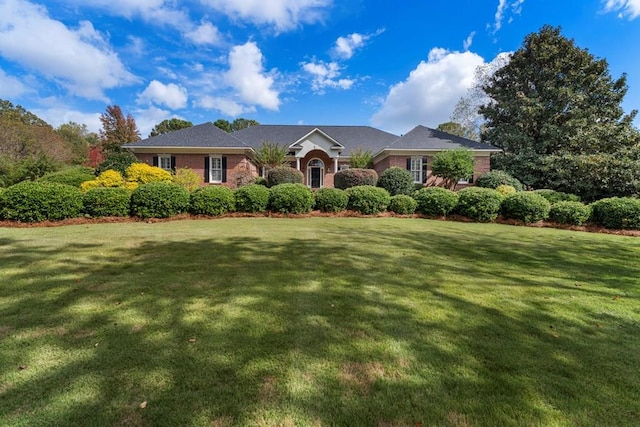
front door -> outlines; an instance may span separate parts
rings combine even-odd
[[[311,188],[320,188],[321,186],[321,168],[319,167],[312,167],[310,172],[311,174]]]
[[[323,187],[324,168],[324,164],[321,160],[316,158],[309,161],[307,165],[307,184],[310,188],[315,189]]]

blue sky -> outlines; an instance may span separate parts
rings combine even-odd
[[[546,24],[563,27],[563,34],[598,57],[608,59],[613,77],[628,73],[629,90],[624,105],[627,112],[640,107],[640,0],[512,0],[452,1],[405,0],[398,2],[375,0],[73,0],[0,0],[0,97],[24,106],[55,126],[70,121],[84,123],[95,132],[101,127],[98,118],[109,104],[117,104],[134,116],[144,138],[159,121],[177,116],[197,124],[222,118],[246,117],[267,124],[297,124],[372,125],[401,135],[419,124],[433,127],[448,120],[457,101],[472,86],[475,67],[492,62],[500,53],[518,50],[525,36]]]

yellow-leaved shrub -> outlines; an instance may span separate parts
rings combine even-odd
[[[179,185],[186,189],[187,191],[191,192],[200,187],[202,182],[201,176],[192,169],[187,167],[177,168],[173,178],[174,182]]]
[[[172,174],[163,169],[143,163],[132,163],[126,170],[125,174],[127,181],[136,182],[139,184],[144,184],[154,182],[173,182]]]
[[[121,174],[117,171],[113,170],[106,170],[99,175],[95,180],[86,181],[81,184],[80,189],[85,192],[91,189],[101,187],[125,187],[125,183],[124,179]]]

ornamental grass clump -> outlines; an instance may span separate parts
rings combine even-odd
[[[572,201],[561,201],[552,204],[549,214],[549,220],[561,224],[575,225],[578,226],[582,225],[588,221],[591,215],[591,207],[580,202]]]
[[[188,191],[182,187],[174,183],[160,182],[154,182],[141,185],[133,191],[131,198],[131,211],[133,215],[143,218],[166,218],[186,212],[188,210],[190,198]]]
[[[349,199],[348,204],[348,209],[356,211],[362,214],[377,214],[386,211],[391,201],[391,197],[386,189],[369,185],[364,185],[348,188],[346,191]]]
[[[490,222],[495,220],[499,214],[501,205],[504,198],[500,193],[493,189],[474,187],[470,187],[462,189],[458,193],[459,198],[455,212],[470,219],[481,222]]]
[[[346,210],[348,202],[348,197],[344,190],[342,190],[335,188],[321,188],[315,194],[315,207],[322,212],[328,212],[332,213],[339,212]]]
[[[520,220],[526,223],[532,223],[543,220],[548,218],[551,205],[548,200],[536,193],[527,191],[528,192],[518,192],[510,195],[505,198],[502,203],[502,213],[507,218]]]
[[[591,204],[592,210],[592,219],[596,224],[601,225],[607,228],[616,229],[640,229],[640,199],[625,197],[614,197],[599,200]]]
[[[427,188],[422,188],[414,193],[414,198],[417,203],[416,212],[429,216],[444,216],[448,215],[454,210],[458,203],[458,193],[452,191],[441,187],[425,187]]]
[[[257,184],[249,184],[236,189],[234,193],[235,201],[236,211],[250,213],[261,213],[266,211],[268,207],[270,192],[268,188],[263,185]]]
[[[196,214],[218,216],[235,210],[235,197],[232,190],[225,186],[210,186],[200,188],[191,193],[190,198],[190,212]]]
[[[2,195],[0,217],[5,219],[23,222],[38,222],[48,220],[60,220],[80,216],[83,207],[82,192],[76,187],[58,183],[24,181],[6,189]]]
[[[84,211],[87,215],[94,217],[121,217],[128,216],[130,212],[131,191],[125,188],[116,188],[118,187],[104,188],[101,187],[92,189],[86,192],[83,197]]]
[[[409,215],[414,213],[417,206],[417,201],[410,196],[403,194],[399,194],[392,197],[388,209],[392,212],[402,215]]]
[[[280,184],[270,188],[269,203],[269,208],[272,212],[295,214],[301,214],[310,212],[315,203],[315,199],[311,190],[302,184],[287,183]]]

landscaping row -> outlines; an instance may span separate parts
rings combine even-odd
[[[246,185],[235,190],[222,186],[201,187],[191,192],[176,183],[159,181],[135,185],[133,190],[126,187],[90,187],[85,192],[73,186],[58,183],[24,181],[0,192],[0,219],[24,222],[34,222],[78,217],[133,216],[144,218],[165,218],[188,212],[199,215],[218,216],[229,212],[303,214],[315,210],[334,213],[349,210],[368,215],[389,211],[399,214],[418,213],[432,218],[456,214],[481,222],[494,221],[499,215],[529,223],[547,219],[562,224],[579,225],[590,222],[612,229],[640,229],[640,200],[633,198],[612,198],[599,200],[589,205],[573,200],[571,196],[552,191],[515,191],[512,187],[502,186],[497,189],[471,187],[455,192],[439,187],[428,187],[415,191],[411,196],[404,194],[391,195],[386,189],[369,185],[356,186],[343,190],[336,188],[324,188],[314,192],[302,184],[284,183],[269,188],[258,184]]]

